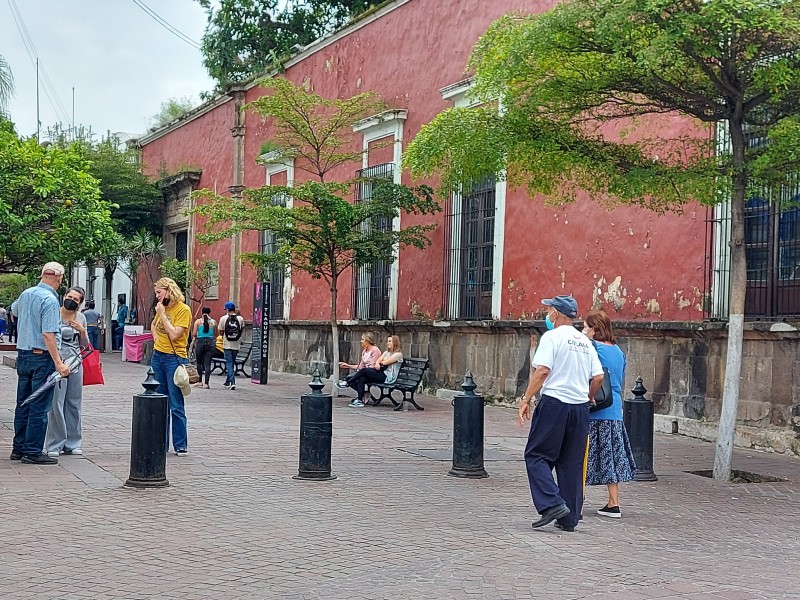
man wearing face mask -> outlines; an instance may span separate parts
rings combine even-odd
[[[525,460],[533,502],[541,517],[532,523],[532,528],[539,528],[555,520],[558,528],[564,531],[573,531],[579,520],[583,502],[583,465],[589,426],[589,402],[602,385],[603,372],[597,353],[588,337],[573,327],[573,321],[578,315],[577,303],[573,297],[564,295],[542,300],[548,311],[545,321],[548,331],[542,335],[531,363],[531,376],[527,387],[520,400],[518,419],[522,427],[530,416],[531,426],[525,453]],[[540,390],[542,394],[532,416],[530,402]],[[557,485],[551,472],[555,468],[558,481]]]
[[[43,452],[50,408],[52,403],[53,389],[49,390],[34,401],[23,406],[22,402],[43,385],[55,369],[65,378],[70,375],[69,367],[64,363],[59,354],[61,324],[60,309],[56,290],[61,286],[65,270],[58,262],[47,262],[42,269],[40,283],[24,291],[11,307],[18,321],[17,362],[18,387],[15,413],[13,446],[10,458],[28,464],[51,465],[58,463],[58,459],[49,457]]]

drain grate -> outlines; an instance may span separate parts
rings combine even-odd
[[[751,472],[738,470],[731,470],[731,483],[760,483],[783,482],[788,482],[788,478],[767,475],[763,475]],[[713,470],[698,470],[696,471],[687,471],[687,473],[704,477],[711,478],[713,477]]]
[[[452,448],[398,448],[399,451],[432,460],[444,461],[448,461],[452,460]],[[501,451],[490,449],[484,449],[484,462],[512,461],[519,461],[524,460],[522,456],[513,454],[509,452]]]

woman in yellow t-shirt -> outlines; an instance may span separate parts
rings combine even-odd
[[[154,288],[156,299],[156,315],[151,325],[151,329],[154,337],[154,349],[151,365],[156,379],[159,383],[158,392],[167,395],[169,399],[169,411],[171,416],[173,448],[178,456],[188,455],[187,422],[185,413],[183,393],[174,382],[174,374],[179,365],[188,363],[187,353],[188,339],[192,316],[189,308],[184,301],[184,296],[174,279],[164,277],[155,282]]]

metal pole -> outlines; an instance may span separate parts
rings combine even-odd
[[[154,377],[154,373],[151,367],[142,386],[146,389],[142,394],[134,395],[132,426],[130,475],[124,486],[139,488],[165,487],[169,485],[166,474],[168,407],[168,399],[166,395],[160,394],[155,391],[159,384]]]
[[[477,387],[469,370],[462,384],[463,394],[456,396],[453,401],[454,410],[453,415],[453,451],[452,468],[447,475],[463,478],[484,478],[489,476],[484,467],[484,397],[473,393]]]
[[[634,397],[623,401],[623,415],[624,425],[627,431],[636,465],[636,469],[634,477],[634,481],[656,481],[657,477],[653,471],[654,403],[643,396],[647,391],[643,384],[642,378],[638,377],[632,391]]]
[[[319,370],[315,369],[312,380],[309,386],[313,391],[302,396],[301,401],[299,457],[299,465],[298,474],[292,478],[299,480],[328,481],[337,478],[331,472],[332,416],[332,395],[322,393],[325,384],[320,380]]]

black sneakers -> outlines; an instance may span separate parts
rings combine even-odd
[[[55,465],[59,462],[57,458],[54,458],[42,453],[37,455],[23,455],[21,458],[21,463],[27,464],[48,465]]]
[[[564,503],[544,510],[541,514],[541,518],[531,524],[533,528],[538,528],[546,525],[554,521],[570,514],[570,510]]]
[[[602,508],[597,510],[597,514],[603,516],[614,518],[621,518],[621,514],[619,506],[611,507],[607,505]]]
[[[561,523],[557,522],[555,524],[555,528],[565,532],[572,532],[576,531],[574,526],[570,526],[562,525]]]
[[[22,456],[23,456],[21,452],[12,450],[11,454],[9,458],[13,461],[16,460],[21,460]]]

